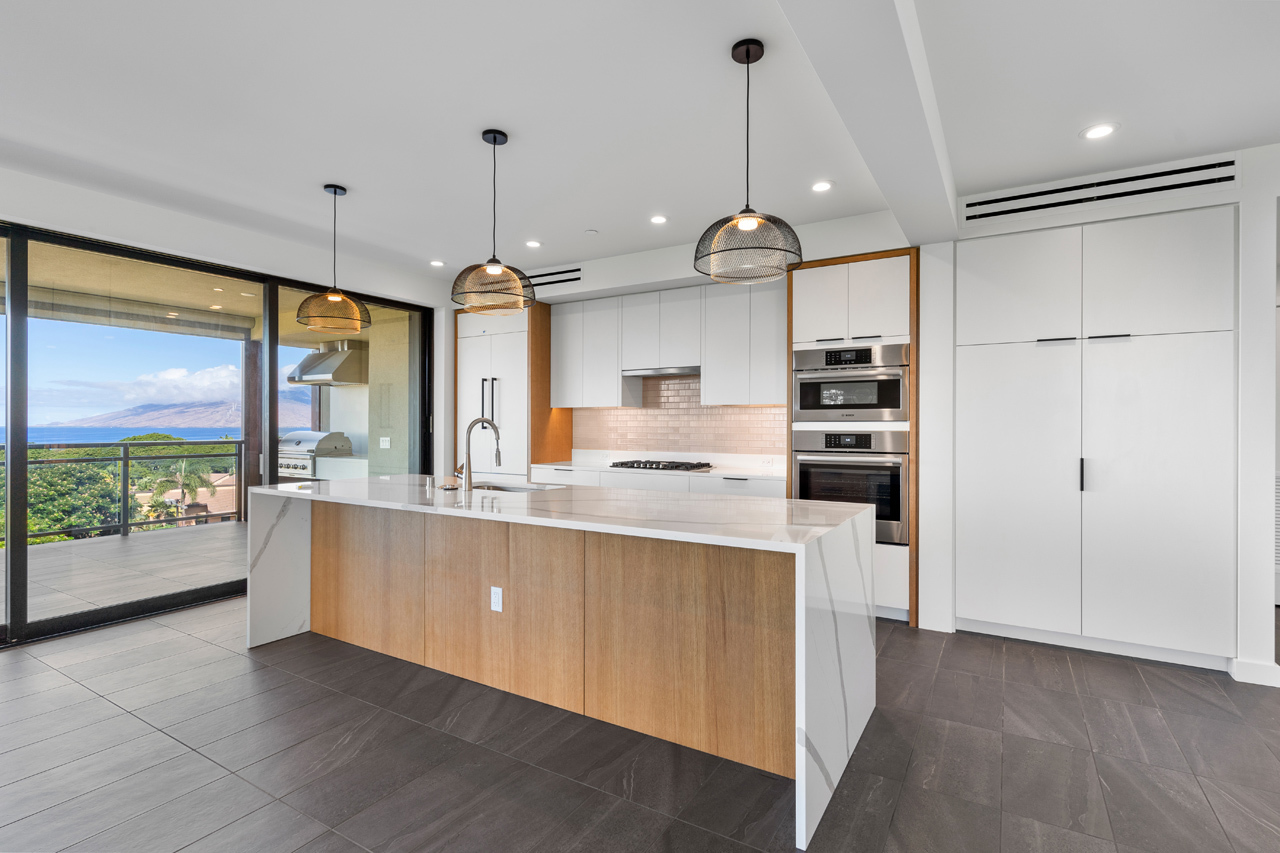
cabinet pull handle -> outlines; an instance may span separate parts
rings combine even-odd
[[[737,481],[741,481],[746,482],[750,478],[740,477],[723,477],[722,479],[726,480]]]
[[[571,472],[575,469],[569,468],[554,468],[552,469],[556,471],[567,472]]]
[[[481,399],[480,398],[481,406],[480,418],[485,418],[485,392],[487,387],[488,379],[483,377],[481,381],[482,382]],[[483,430],[488,429],[487,424],[481,424],[481,429]]]
[[[847,339],[852,341],[854,340],[875,339],[879,339],[883,337],[882,335],[865,335],[863,336],[855,336]]]
[[[1085,476],[1085,462],[1084,458],[1080,458],[1079,463],[1079,492],[1085,492],[1085,484],[1084,480]]]
[[[1126,338],[1131,336],[1130,332],[1121,334],[1094,335],[1087,338],[1090,340],[1116,338]]]
[[[1068,341],[1077,340],[1073,337],[1054,337],[1052,338],[1046,338],[1036,339],[1036,343],[1047,342],[1051,342]]]
[[[490,384],[489,388],[490,392],[490,418],[496,422],[496,409],[495,398],[496,386],[498,379],[494,377],[490,379]]]
[[[846,340],[842,337],[836,337],[834,338],[815,339],[815,342],[836,342]]]

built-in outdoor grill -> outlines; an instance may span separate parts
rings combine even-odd
[[[325,432],[300,430],[286,434],[279,442],[277,472],[280,477],[303,478],[316,478],[315,460],[319,457],[352,456],[352,441],[342,432]]]

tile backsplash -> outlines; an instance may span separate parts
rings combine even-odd
[[[573,415],[574,449],[692,452],[785,455],[788,424],[786,406],[703,406],[700,402],[700,376],[644,377],[642,408],[575,408]]]

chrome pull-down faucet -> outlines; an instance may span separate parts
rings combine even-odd
[[[479,424],[487,424],[493,431],[495,446],[495,456],[494,460],[496,465],[501,465],[500,441],[500,434],[497,425],[490,419],[483,416],[472,421],[467,428],[465,439],[465,450],[464,465],[465,469],[463,489],[467,492],[473,490],[472,482],[471,439],[472,430]]]

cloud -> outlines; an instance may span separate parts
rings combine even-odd
[[[32,389],[30,393],[31,403],[49,406],[93,408],[103,410],[117,410],[150,403],[186,403],[240,400],[241,394],[241,380],[239,367],[228,364],[190,372],[185,368],[172,368],[140,376],[130,381],[55,380],[49,383],[51,387]]]

